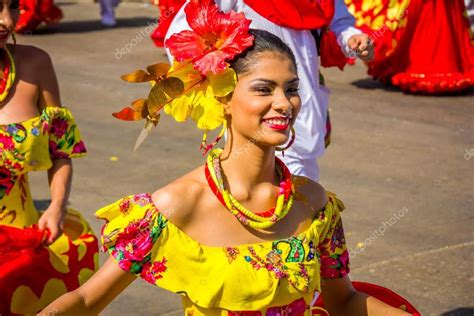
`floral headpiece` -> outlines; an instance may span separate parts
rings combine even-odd
[[[139,99],[132,102],[131,106],[126,107],[119,112],[112,114],[117,118],[128,121],[146,119],[145,127],[138,138],[135,147],[135,151],[158,123],[161,109],[180,123],[191,117],[196,123],[198,128],[204,130],[201,148],[205,153],[215,145],[224,134],[226,127],[223,104],[216,98],[226,96],[234,90],[237,80],[235,72],[227,63],[247,48],[253,45],[253,37],[249,32],[250,20],[246,19],[243,13],[230,12],[224,13],[217,7],[213,0],[191,0],[185,7],[187,22],[193,31],[186,30],[173,35],[165,42],[165,46],[169,49],[175,60],[172,66],[162,63],[151,65],[145,70],[138,70],[132,73],[121,77],[125,81],[134,83],[143,82],[150,82],[152,87],[146,99]],[[207,132],[222,126],[220,133],[213,143],[207,144]]]

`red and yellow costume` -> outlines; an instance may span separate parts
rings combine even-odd
[[[16,32],[23,33],[31,32],[35,30],[39,25],[43,23],[48,24],[53,24],[57,23],[62,19],[63,15],[61,10],[55,5],[53,0],[20,0],[20,16],[18,21],[16,25]]]
[[[406,92],[434,94],[454,92],[464,90],[474,85],[474,48],[469,29],[469,23],[463,14],[465,9],[463,0],[346,0],[349,9],[356,19],[356,25],[370,35],[371,39],[375,42],[376,54],[375,60],[369,63],[369,74],[383,82],[392,84],[399,87]]]

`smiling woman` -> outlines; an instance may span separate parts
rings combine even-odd
[[[170,68],[156,65],[124,77],[136,81],[151,81],[161,100],[150,94],[143,107],[133,107],[119,115],[126,119],[126,113],[135,113],[139,119],[144,108],[147,112],[147,121],[156,118],[161,107],[170,115],[182,114],[181,121],[190,116],[197,122],[215,119],[216,112],[229,133],[223,148],[210,150],[205,164],[151,194],[145,193],[127,196],[97,211],[96,216],[106,221],[102,231],[103,246],[110,254],[108,261],[89,281],[78,289],[61,297],[45,309],[42,314],[53,312],[57,315],[96,315],[138,276],[147,282],[181,295],[186,315],[312,315],[313,301],[322,293],[328,311],[336,315],[410,315],[403,311],[389,306],[372,297],[355,291],[348,277],[349,264],[341,215],[344,205],[339,199],[308,178],[293,176],[283,162],[275,156],[275,149],[289,141],[291,128],[301,106],[298,90],[298,78],[293,54],[279,38],[267,32],[248,29],[249,21],[236,12],[221,13],[211,1],[191,1],[186,8],[193,30],[172,36],[167,44],[177,51],[181,49],[201,49],[201,55],[183,57]],[[171,90],[170,78],[179,78],[181,85],[174,83]],[[250,38],[250,45],[232,45],[236,43],[247,43]]]

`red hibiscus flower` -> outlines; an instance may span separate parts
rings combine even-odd
[[[208,72],[219,73],[226,69],[228,64],[226,61],[230,60],[242,52],[253,44],[253,36],[248,33],[249,27],[251,21],[245,18],[244,13],[237,13],[233,11],[226,13],[221,12],[216,5],[213,0],[191,0],[185,7],[187,22],[193,31],[186,30],[171,36],[165,43],[176,60],[182,62],[187,60],[191,60],[195,69],[200,71],[204,76]]]

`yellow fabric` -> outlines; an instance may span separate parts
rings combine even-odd
[[[324,253],[337,259],[343,253],[347,254],[339,212],[344,208],[342,202],[333,195],[329,195],[330,201],[308,229],[297,236],[282,240],[230,247],[209,247],[198,243],[165,218],[155,207],[149,194],[140,194],[126,197],[97,211],[96,216],[107,221],[103,228],[102,240],[103,247],[109,251],[121,268],[132,273],[157,286],[182,295],[186,315],[228,315],[228,311],[258,311],[265,312],[269,307],[284,306],[303,298],[308,308],[304,315],[310,315],[309,307],[315,291],[320,291],[320,254]],[[263,263],[256,267],[259,262],[274,265],[287,274],[279,277],[275,269],[267,269]],[[336,227],[340,227],[342,235],[338,242],[334,243]],[[301,271],[303,266],[309,278],[304,278]],[[335,272],[333,278],[342,276]]]
[[[85,154],[86,150],[72,115],[68,109],[56,107],[47,107],[41,114],[23,122],[0,125],[0,225],[14,226],[21,229],[38,223],[39,214],[33,203],[28,181],[28,172],[51,169],[53,159],[81,157]],[[10,304],[10,313],[33,315],[61,295],[84,283],[98,268],[98,244],[93,232],[80,213],[72,209],[68,209],[65,219],[64,232],[54,243],[47,248],[49,255],[49,262],[42,262],[40,266],[35,267],[39,274],[33,279],[16,277],[21,283],[9,285],[11,291]],[[40,289],[39,296],[34,293],[33,288]],[[20,276],[20,271],[13,271],[15,275]]]
[[[20,123],[0,125],[0,171],[1,175],[0,190],[0,224],[22,228],[37,223],[39,217],[30,192],[27,174],[32,171],[47,170],[52,166],[52,159],[81,157],[86,153],[78,130],[71,113],[67,108],[47,107],[40,115]]]

